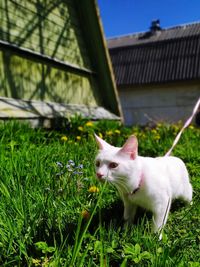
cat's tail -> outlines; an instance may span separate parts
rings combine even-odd
[[[191,115],[187,120],[182,128],[176,137],[171,148],[169,150],[165,155],[165,156],[169,156],[171,153],[173,149],[176,145],[178,142],[180,138],[182,133],[183,133],[184,129],[188,127],[192,121],[192,120],[197,112],[200,105],[200,97],[194,107],[193,111]]]

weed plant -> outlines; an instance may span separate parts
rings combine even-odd
[[[162,241],[158,241],[158,236],[151,234],[150,228],[151,216],[142,209],[135,224],[127,225],[122,219],[123,207],[116,190],[107,183],[101,184],[95,179],[94,160],[97,150],[93,136],[94,132],[115,146],[121,146],[127,137],[131,134],[135,134],[139,140],[139,154],[146,156],[163,156],[170,147],[181,125],[170,125],[159,124],[154,127],[143,128],[139,127],[127,128],[116,122],[101,121],[95,123],[75,118],[61,131],[47,131],[40,129],[32,129],[26,124],[15,122],[0,123],[0,156],[1,160],[0,171],[0,266],[64,266],[68,267],[95,266],[157,266],[200,267],[199,261],[200,257],[200,155],[199,151],[200,129],[190,126],[183,134],[180,141],[172,153],[183,159],[187,166],[189,171],[194,190],[193,205],[184,206],[179,202],[173,204],[166,227],[165,227]]]

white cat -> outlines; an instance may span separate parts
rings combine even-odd
[[[192,187],[190,183],[188,173],[185,165],[182,160],[176,157],[168,156],[154,158],[148,157],[143,157],[138,155],[138,142],[135,136],[130,136],[122,148],[112,146],[99,137],[95,135],[96,140],[99,147],[99,152],[96,158],[96,174],[99,180],[106,180],[114,185],[118,190],[124,204],[124,220],[133,221],[136,213],[137,206],[147,209],[153,213],[153,218],[152,231],[160,233],[160,239],[163,237],[161,231],[167,220],[168,215],[172,200],[179,198],[187,202],[191,202],[192,198]]]

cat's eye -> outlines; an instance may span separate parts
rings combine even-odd
[[[114,162],[112,162],[109,164],[109,168],[113,169],[117,167],[118,167],[118,163]]]
[[[96,161],[96,167],[100,167],[100,161]]]

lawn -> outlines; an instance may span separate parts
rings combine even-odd
[[[93,135],[95,133],[114,145],[121,146],[128,136],[133,133],[139,138],[139,154],[145,156],[163,156],[170,147],[181,125],[167,125],[159,124],[155,127],[138,127],[126,128],[116,122],[101,121],[94,123],[85,121],[79,118],[75,118],[59,131],[47,131],[40,129],[31,129],[27,124],[14,122],[0,123],[0,155],[1,159],[0,172],[0,266],[78,266],[122,266],[162,266],[195,267],[200,266],[200,160],[199,142],[200,138],[200,129],[191,126],[185,130],[180,141],[173,151],[173,155],[180,157],[187,165],[194,191],[193,204],[186,206],[179,202],[173,204],[166,227],[165,227],[162,241],[158,241],[158,237],[150,232],[151,214],[141,210],[138,215],[136,223],[132,225],[125,224],[122,217],[123,207],[115,188],[106,183],[100,184],[95,177],[94,160],[97,150]]]

